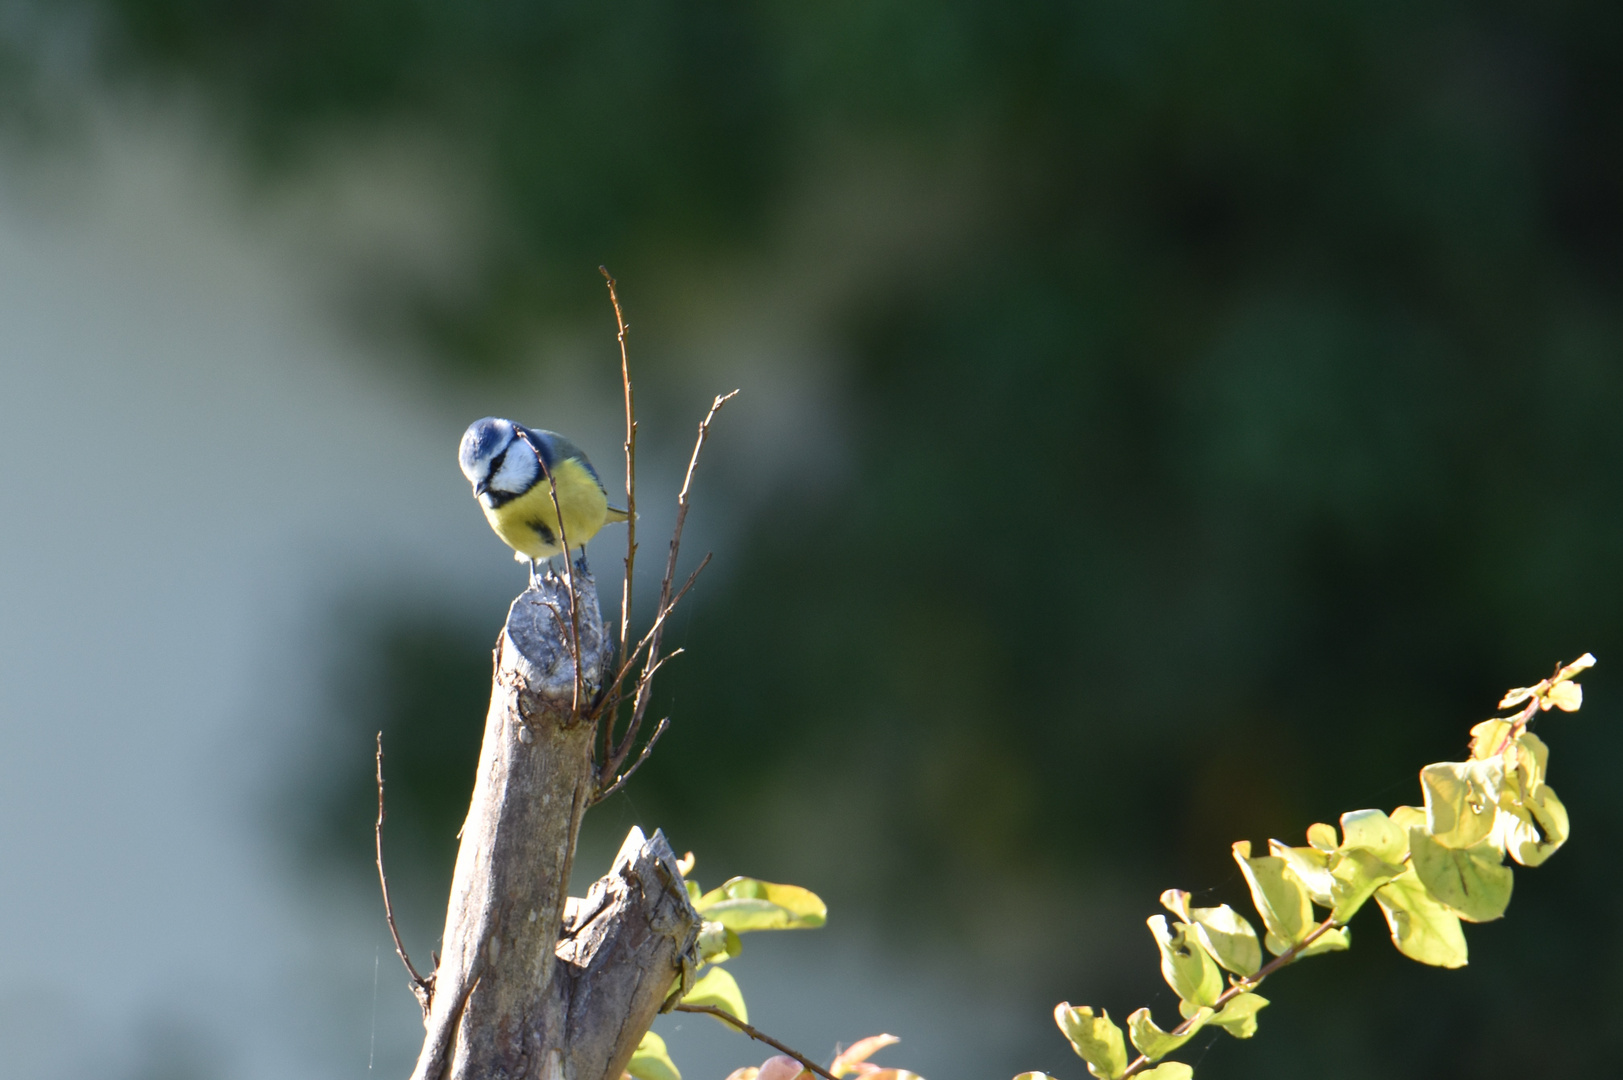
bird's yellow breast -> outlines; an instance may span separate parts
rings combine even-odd
[[[607,499],[597,480],[574,457],[558,462],[553,469],[557,490],[557,503],[563,514],[563,527],[560,531],[549,483],[544,475],[525,493],[494,508],[484,507],[486,517],[496,534],[513,549],[531,559],[540,560],[562,553],[565,535],[571,548],[580,548],[600,530],[608,516]]]

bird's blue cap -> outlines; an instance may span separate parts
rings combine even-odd
[[[471,482],[481,479],[487,471],[488,462],[508,446],[515,436],[515,425],[509,420],[487,416],[471,424],[464,433],[459,448],[459,466]]]

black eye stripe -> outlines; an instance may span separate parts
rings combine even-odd
[[[510,447],[503,449],[496,457],[492,459],[489,471],[489,475],[492,479],[500,469]]]

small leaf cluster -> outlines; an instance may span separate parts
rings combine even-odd
[[[817,895],[799,886],[767,882],[747,877],[734,877],[706,893],[691,876],[696,858],[690,851],[678,862],[688,896],[703,920],[697,944],[697,964],[685,968],[673,987],[668,1005],[684,1004],[715,1007],[747,1024],[748,1011],[736,979],[719,965],[741,952],[741,934],[755,931],[809,929],[826,924],[827,907]],[[670,1058],[661,1037],[650,1031],[645,1034],[626,1071],[634,1080],[681,1080],[679,1071]]]
[[[895,1035],[879,1034],[860,1039],[848,1048],[837,1053],[828,1070],[831,1075],[842,1080],[847,1077],[853,1077],[857,1080],[924,1080],[919,1075],[904,1069],[878,1066],[866,1060],[875,1052],[900,1041]],[[760,1066],[752,1066],[736,1069],[725,1080],[815,1080],[814,1076],[793,1058],[782,1054],[768,1059]]]
[[[1058,1004],[1055,1022],[1094,1078],[1114,1080],[1135,1076],[1157,1080],[1190,1080],[1194,1069],[1183,1062],[1161,1061],[1206,1027],[1218,1027],[1237,1038],[1249,1038],[1257,1031],[1257,1015],[1269,1002],[1253,991],[1273,971],[1303,958],[1350,947],[1349,921],[1372,898],[1385,916],[1392,940],[1401,953],[1428,965],[1457,969],[1468,957],[1462,922],[1486,922],[1502,916],[1510,900],[1514,874],[1505,857],[1523,866],[1538,866],[1563,844],[1568,836],[1568,813],[1546,781],[1549,749],[1526,725],[1542,710],[1577,711],[1583,694],[1572,678],[1596,662],[1588,653],[1536,685],[1510,690],[1499,706],[1520,711],[1472,727],[1469,759],[1430,765],[1420,771],[1423,805],[1350,811],[1340,817],[1340,830],[1321,822],[1308,828],[1305,847],[1270,840],[1268,855],[1253,855],[1250,841],[1237,841],[1232,849],[1264,931],[1227,905],[1195,908],[1187,891],[1167,890],[1160,901],[1174,919],[1158,913],[1147,920],[1160,955],[1162,976],[1178,997],[1182,1023],[1163,1031],[1144,1007],[1128,1016],[1126,1033],[1102,1010]],[[1051,1080],[1044,1073],[1030,1072],[1015,1080]],[[1129,1061],[1128,1040],[1139,1055]],[[1264,964],[1264,949],[1275,958]]]

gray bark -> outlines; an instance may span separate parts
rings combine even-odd
[[[565,919],[567,889],[580,823],[594,790],[591,748],[594,727],[577,716],[568,587],[561,577],[549,575],[514,601],[496,648],[492,693],[472,800],[462,831],[424,1043],[412,1080],[616,1080],[674,978],[699,926],[662,835],[645,842],[636,829],[613,869]],[[610,657],[592,578],[577,571],[582,705],[592,699]],[[630,974],[618,969],[627,964],[651,965]],[[560,952],[565,956],[564,978],[556,977]]]

